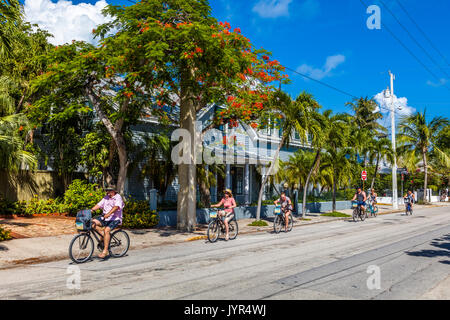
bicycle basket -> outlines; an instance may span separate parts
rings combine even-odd
[[[91,210],[85,209],[87,210],[82,210],[77,213],[76,220],[76,229],[79,231],[88,231],[91,229],[91,225],[92,215]]]
[[[281,207],[280,206],[276,206],[274,210],[274,215],[280,215],[281,213]]]
[[[209,212],[210,216],[210,218],[217,218],[218,211],[214,210]]]

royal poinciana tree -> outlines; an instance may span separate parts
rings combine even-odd
[[[256,119],[265,118],[270,109],[264,107],[273,91],[272,83],[287,82],[287,76],[283,75],[284,68],[276,61],[270,59],[270,54],[264,50],[256,50],[238,28],[232,30],[230,24],[218,22],[211,14],[211,9],[207,0],[143,0],[132,6],[108,6],[103,13],[111,17],[111,22],[102,25],[93,31],[100,40],[98,47],[75,43],[54,50],[50,72],[40,77],[35,86],[46,90],[47,95],[36,105],[48,110],[53,101],[65,102],[67,109],[85,112],[83,103],[88,102],[107,129],[117,148],[120,166],[117,184],[119,191],[123,192],[129,162],[126,143],[123,134],[124,124],[131,124],[143,116],[156,117],[163,123],[176,122],[179,127],[188,131],[191,137],[190,145],[179,153],[180,158],[189,160],[178,165],[178,179],[180,186],[178,197],[178,229],[192,231],[196,223],[196,161],[196,149],[201,142],[197,138],[195,122],[197,113],[212,102],[226,106],[210,126],[227,123],[233,126],[240,120],[256,126]]]

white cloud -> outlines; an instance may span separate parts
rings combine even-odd
[[[263,18],[275,18],[283,16],[289,16],[289,5],[293,0],[259,0],[255,5],[251,11],[258,13],[259,16]]]
[[[439,83],[435,83],[429,80],[427,81],[427,85],[435,87],[439,87],[444,86],[448,83],[448,80],[444,78],[443,78],[441,79],[440,79]]]
[[[53,44],[59,45],[71,42],[73,40],[81,40],[95,44],[97,42],[93,38],[92,31],[100,24],[107,22],[108,18],[103,16],[101,12],[108,4],[105,0],[98,0],[94,5],[86,3],[81,3],[74,5],[71,1],[59,0],[55,3],[50,0],[25,0],[24,9],[26,20],[34,24],[38,24],[40,28],[48,31],[55,37],[48,40]]]
[[[315,68],[309,65],[304,64],[297,68],[297,72],[303,73],[313,78],[313,79],[320,80],[324,78],[332,75],[332,71],[337,68],[340,64],[344,63],[347,58],[343,55],[338,54],[338,55],[331,56],[327,57],[325,64],[322,68]]]
[[[410,106],[408,106],[408,100],[406,97],[398,98],[394,93],[394,106],[396,110],[397,115],[402,116],[407,116],[412,114],[417,111],[416,110],[416,109]],[[376,112],[381,111],[381,113],[389,113],[391,109],[391,98],[386,98],[383,91],[374,96],[375,101],[378,103],[379,107],[376,111]]]

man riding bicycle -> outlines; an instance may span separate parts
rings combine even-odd
[[[361,187],[358,187],[356,192],[352,200],[353,201],[357,200],[356,201],[358,206],[361,206],[362,214],[365,214],[365,207],[367,199],[366,193],[363,191],[362,191]]]
[[[97,231],[103,236],[104,241],[104,245],[103,252],[97,257],[104,259],[108,254],[108,248],[111,235],[111,231],[118,227],[118,226],[122,224],[122,211],[124,207],[124,203],[122,197],[117,192],[115,186],[109,186],[106,190],[106,196],[97,204],[90,210],[95,211],[101,209],[103,210],[103,215],[95,217],[92,221],[93,223],[93,228]],[[104,231],[100,228],[104,226]]]
[[[285,231],[287,232],[289,222],[288,224],[289,215],[292,213],[293,208],[292,207],[292,203],[290,198],[286,196],[285,192],[282,192],[279,199],[274,201],[274,203],[277,207],[278,206],[280,202],[281,206],[281,211],[283,212],[285,219]]]

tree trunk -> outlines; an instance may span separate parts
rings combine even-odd
[[[180,106],[180,128],[187,130],[190,134],[191,141],[188,141],[189,145],[188,150],[190,163],[186,164],[182,163],[178,165],[178,172],[179,186],[177,208],[177,229],[188,232],[192,232],[195,230],[196,222],[196,191],[197,187],[196,176],[196,162],[195,153],[197,140],[195,123],[196,119],[196,109],[192,95],[188,92],[184,92],[181,97]]]
[[[278,159],[280,151],[283,146],[286,139],[286,135],[285,137],[284,135],[280,143],[274,156],[274,160],[266,173],[262,182],[261,187],[259,192],[257,209],[256,220],[259,221],[261,216],[262,199],[264,191],[264,188],[268,180],[268,179],[272,172]]]
[[[86,91],[87,95],[100,119],[105,126],[108,132],[111,136],[116,146],[119,157],[119,173],[116,187],[118,192],[123,195],[124,191],[127,174],[128,165],[129,165],[126,145],[122,130],[123,119],[117,121],[120,122],[114,125],[104,112],[100,106],[100,99],[94,92],[91,88],[87,88]],[[121,111],[125,110],[130,100],[127,100],[121,107]]]
[[[310,179],[314,171],[315,172],[320,163],[320,149],[319,149],[316,154],[316,156],[313,163],[306,180],[303,194],[302,213],[302,218],[305,218],[306,214],[306,209],[307,193]]]
[[[427,184],[428,172],[427,163],[426,150],[423,150],[423,156],[424,174],[424,202],[428,202],[427,199]]]
[[[374,176],[372,180],[371,187],[372,190],[374,187],[375,180],[378,172],[379,158],[380,158],[378,154],[376,165]]]

